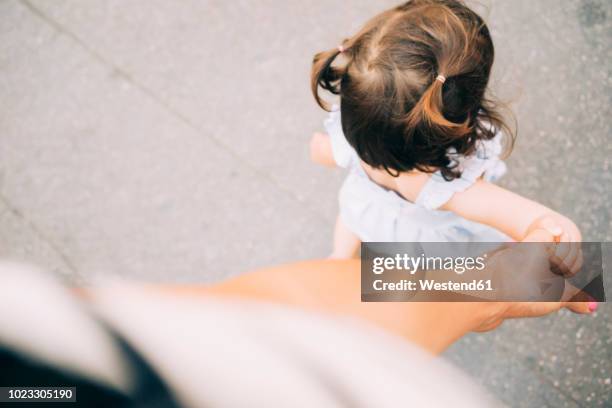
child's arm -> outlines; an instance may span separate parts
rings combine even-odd
[[[463,192],[455,193],[440,209],[453,212],[467,219],[488,225],[504,233],[516,241],[521,241],[532,232],[538,229],[545,229],[555,236],[556,241],[561,243],[557,245],[555,252],[562,273],[570,275],[578,271],[582,264],[582,257],[579,243],[582,239],[580,231],[570,219],[538,203],[483,180],[479,180]],[[430,176],[421,172],[403,173],[398,179],[398,188],[400,193],[409,200],[415,202],[421,190],[427,182]]]
[[[556,241],[561,243],[556,246],[553,259],[558,268],[559,272],[566,276],[570,276],[576,273],[582,266],[582,253],[579,242],[583,239],[577,226],[568,218],[540,204],[488,182],[480,180],[463,192],[455,194],[441,209],[452,211],[465,218],[491,226],[503,232],[515,240],[521,241],[533,231],[539,229],[546,229],[555,236]]]
[[[318,132],[313,134],[310,143],[310,152],[311,160],[315,162],[324,166],[332,167],[336,167],[337,164],[334,158],[331,143],[330,138],[327,134],[319,133]]]
[[[465,218],[491,226],[503,232],[515,240],[520,241],[531,231],[537,228],[542,227],[553,229],[552,233],[559,237],[561,242],[581,242],[581,235],[579,229],[570,219],[540,204],[488,182],[480,180],[463,192],[457,193],[440,209],[452,211]],[[554,231],[555,223],[559,231]]]
[[[521,241],[532,231],[539,228],[546,229],[563,242],[581,242],[581,235],[579,229],[570,219],[542,205],[496,185],[483,180],[479,180],[463,192],[456,193],[439,209],[453,212],[467,219],[488,225],[501,231],[516,241]],[[402,196],[415,203],[420,192],[431,176],[417,171],[403,174],[397,179],[398,189]]]

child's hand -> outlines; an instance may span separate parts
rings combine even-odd
[[[544,230],[551,234],[556,243],[554,252],[551,257],[551,261],[555,264],[558,273],[564,276],[571,276],[578,272],[582,265],[581,234],[578,228],[571,220],[556,213],[550,213],[536,219],[529,227],[525,236],[531,236],[538,230]]]
[[[336,163],[334,159],[329,136],[327,134],[316,132],[311,136],[310,147],[310,156],[312,161],[319,164],[330,167],[335,167]]]

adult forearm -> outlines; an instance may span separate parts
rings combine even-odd
[[[493,303],[406,303],[398,302],[376,303],[362,303],[360,296],[360,265],[358,260],[336,261],[325,260],[298,263],[271,268],[245,274],[213,286],[196,288],[184,287],[181,291],[201,295],[271,302],[329,314],[354,317],[364,320],[417,344],[434,353],[439,353],[463,335],[480,327],[489,320],[496,321],[499,308]]]

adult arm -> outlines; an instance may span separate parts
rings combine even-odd
[[[232,299],[244,299],[275,303],[330,314],[354,317],[368,321],[413,343],[433,353],[439,353],[468,332],[489,330],[498,326],[505,318],[542,316],[565,307],[579,313],[589,313],[588,303],[546,302],[524,303],[494,302],[459,302],[447,303],[439,302],[417,303],[403,302],[363,303],[360,299],[360,262],[356,260],[318,260],[298,263],[264,269],[243,275],[209,287],[173,287],[172,291],[187,294],[210,296]],[[546,232],[539,230],[532,233],[531,239],[537,241],[547,239]],[[549,257],[542,248],[542,253],[530,254],[535,257]],[[533,246],[536,250],[543,246]]]

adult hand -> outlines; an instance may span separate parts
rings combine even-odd
[[[507,275],[511,279],[515,279],[518,285],[524,282],[536,282],[534,275],[541,277],[552,275],[551,266],[559,262],[555,246],[556,238],[549,228],[541,228],[532,230],[522,243],[512,245],[493,254],[490,259],[491,263],[500,269],[498,273]],[[552,302],[496,302],[487,306],[490,316],[483,319],[483,321],[475,327],[473,331],[487,331],[495,328],[508,318],[535,317],[543,316],[565,308],[580,314],[589,314],[597,309],[597,304],[584,293],[579,291],[575,288],[566,288],[560,288],[563,293],[562,301]],[[531,275],[526,279],[521,279],[520,273]],[[520,271],[516,266],[516,259],[520,259]],[[560,282],[565,284],[564,278],[559,277]],[[518,290],[525,290],[523,287]]]

